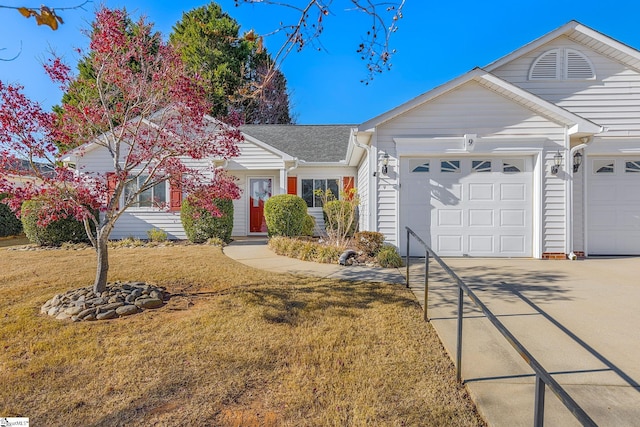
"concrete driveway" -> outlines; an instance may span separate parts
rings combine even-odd
[[[445,259],[449,265],[532,354],[554,377],[599,426],[640,426],[640,268],[640,258],[623,258],[594,258],[576,261],[549,261],[525,259]],[[469,299],[465,298],[462,375],[480,411],[492,426],[533,426],[534,400],[534,381],[533,372],[517,353],[473,305]],[[439,266],[431,260],[428,314],[453,361],[456,353],[457,291],[453,283]],[[569,426],[580,424],[547,388],[545,422],[546,426]],[[412,264],[412,288],[422,303],[424,276],[420,275],[423,263],[416,259]]]

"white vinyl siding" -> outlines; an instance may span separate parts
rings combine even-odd
[[[369,189],[370,175],[370,166],[367,157],[358,170],[355,184],[360,199],[359,212],[359,224],[360,230],[370,230],[371,222],[371,214],[369,206],[370,188]]]
[[[492,71],[495,75],[544,99],[607,128],[606,135],[619,136],[640,135],[640,72],[627,66],[605,54],[574,41],[566,37],[561,37]],[[528,74],[533,63],[540,55],[552,49],[562,49],[578,51],[587,58],[594,70],[596,79],[576,79],[552,81],[546,80],[530,80]],[[582,73],[579,61],[575,60],[572,66],[573,76]],[[608,54],[616,53],[608,49]],[[601,47],[596,44],[595,48]]]

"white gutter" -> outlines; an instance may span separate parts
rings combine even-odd
[[[297,168],[298,168],[299,164],[299,160],[296,156],[294,159],[294,165],[288,168],[286,172],[287,172],[287,175],[292,171]]]
[[[574,164],[574,156],[577,151],[586,148],[593,140],[593,136],[579,138],[584,142],[570,149],[569,153],[569,157],[571,165],[568,170],[570,176],[569,183],[569,202],[567,208],[567,216],[569,219],[569,226],[567,230],[570,254],[569,252],[569,259],[573,260],[577,258],[577,257],[573,251],[574,247],[573,218],[573,196],[574,174],[573,168]],[[586,189],[583,184],[583,194]],[[583,217],[584,215],[584,206],[583,208]],[[585,224],[583,220],[583,229]],[[583,162],[587,160],[583,158]],[[582,166],[586,168],[586,165]]]

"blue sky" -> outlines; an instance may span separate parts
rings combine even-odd
[[[605,2],[589,0],[580,1],[542,0],[535,2],[495,2],[407,0],[399,30],[392,39],[392,47],[396,49],[392,70],[378,76],[366,86],[359,81],[367,76],[365,66],[355,51],[368,26],[360,13],[348,10],[352,3],[347,0],[333,0],[332,9],[335,15],[327,17],[325,32],[322,39],[323,51],[311,49],[289,55],[281,68],[288,80],[294,114],[299,124],[357,124],[374,117],[478,66],[484,66],[573,19],[635,48],[640,48],[640,29],[636,23],[640,13],[640,1]],[[0,81],[23,84],[27,94],[47,108],[60,102],[61,94],[42,71],[41,63],[51,49],[61,55],[74,67],[79,57],[74,48],[86,48],[87,40],[81,31],[92,20],[97,1],[84,6],[86,10],[71,10],[59,12],[66,22],[56,31],[35,25],[33,18],[27,20],[14,10],[0,8],[0,56],[5,58],[14,56],[22,47],[22,53],[15,61],[0,61]],[[183,12],[208,3],[200,1],[107,0],[103,3],[109,7],[125,7],[135,15],[145,14],[166,37]],[[252,28],[261,33],[271,32],[286,17],[282,9],[275,6],[245,5],[235,8],[233,0],[223,0],[217,2],[247,30]],[[82,0],[0,0],[0,5],[37,7],[41,2],[53,8],[77,5]],[[266,46],[273,52],[282,41],[275,37],[267,39]],[[304,0],[291,0],[300,3]]]

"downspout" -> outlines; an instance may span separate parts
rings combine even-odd
[[[568,256],[570,260],[575,260],[577,257],[573,250],[574,248],[573,216],[573,197],[574,189],[573,191],[574,179],[574,156],[577,151],[585,148],[593,141],[593,136],[579,138],[583,141],[583,142],[570,149],[569,153],[569,157],[571,165],[568,169],[570,178],[569,181],[569,203],[567,209],[567,215],[569,219],[568,235],[569,247],[570,252]],[[584,184],[583,186],[583,192],[585,191]],[[584,213],[584,207],[583,209],[583,215]],[[583,228],[584,226],[584,220],[583,222]]]
[[[367,226],[363,227],[363,223],[359,224],[361,228],[363,228],[370,230],[371,226],[371,210],[370,206],[371,198],[371,193],[375,187],[372,184],[371,174],[367,173],[367,179],[369,180],[368,191],[368,196],[366,214],[369,215],[367,222]],[[370,154],[371,150],[371,146],[360,143],[357,139],[357,131],[355,128],[352,133],[351,141],[353,142],[354,146],[366,150],[367,162],[369,168],[371,163],[371,156]],[[360,215],[362,215],[365,209],[360,209]],[[354,179],[357,179],[357,175]]]

